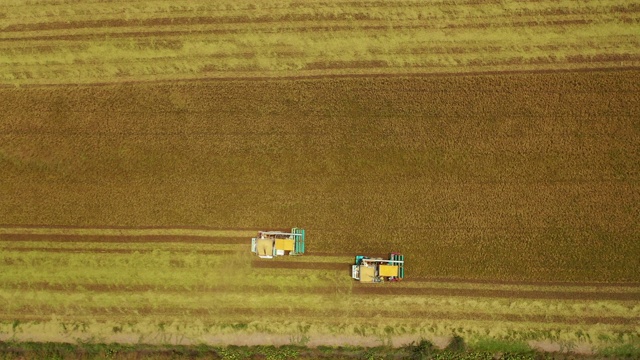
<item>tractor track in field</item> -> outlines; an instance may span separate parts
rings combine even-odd
[[[140,316],[213,317],[217,319],[228,317],[235,319],[263,317],[283,317],[292,318],[325,317],[330,313],[332,318],[351,318],[368,319],[381,318],[394,319],[410,317],[415,320],[461,320],[538,323],[560,323],[572,325],[589,324],[632,325],[640,324],[640,317],[600,316],[541,315],[537,314],[495,314],[471,312],[457,312],[414,310],[408,311],[345,309],[318,310],[305,308],[285,307],[271,308],[241,307],[196,308],[140,307],[136,308],[118,307],[114,306],[108,307],[85,308],[69,306],[64,310],[51,306],[25,306],[4,314],[0,315],[0,319],[14,320],[20,318],[33,321],[51,319],[37,314],[50,313],[65,313],[64,317],[75,318],[87,317],[95,320],[99,317],[113,318],[120,316]]]

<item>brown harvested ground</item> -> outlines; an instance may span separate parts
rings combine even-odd
[[[217,228],[269,229],[296,225],[308,229],[307,250],[325,253],[379,254],[397,250],[407,255],[407,276],[511,281],[639,283],[640,258],[640,151],[640,71],[526,73],[478,76],[416,76],[214,81],[0,89],[0,172],[0,218],[4,223],[29,225],[130,226],[203,226]]]

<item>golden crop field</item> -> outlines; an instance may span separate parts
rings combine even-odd
[[[1,89],[3,120],[0,125],[3,181],[0,216],[5,224],[99,226],[205,226],[222,229],[261,229],[303,226],[309,230],[309,250],[339,254],[404,252],[413,276],[496,280],[638,282],[640,194],[638,190],[640,140],[638,122],[640,88],[637,70],[443,77],[400,77],[252,80]]]
[[[640,45],[638,5],[624,1],[269,1],[127,1],[5,0],[0,7],[0,341],[45,341],[248,345],[261,344],[400,346],[425,337],[443,348],[455,334],[471,344],[489,339],[517,342],[536,349],[593,353],[609,348],[640,354]],[[248,243],[258,230],[285,229],[295,226],[308,230],[305,256],[266,261],[251,256]],[[406,255],[406,280],[374,287],[356,283],[349,276],[354,254],[381,256],[393,251]]]

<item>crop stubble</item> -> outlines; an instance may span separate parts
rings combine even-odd
[[[379,2],[340,1],[308,2],[273,1],[259,3],[227,0],[216,2],[194,1],[179,5],[158,1],[81,3],[63,2],[48,4],[9,2],[3,9],[0,37],[0,82],[14,85],[166,80],[171,79],[223,78],[261,76],[273,77],[328,74],[449,73],[484,71],[639,67],[640,61],[637,46],[638,5],[616,0],[576,2],[562,1],[510,2],[429,2],[401,1]]]

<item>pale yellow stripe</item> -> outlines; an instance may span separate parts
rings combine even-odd
[[[253,237],[258,233],[254,230],[219,230],[197,229],[109,229],[84,228],[37,228],[15,227],[13,228],[0,228],[0,234],[22,234],[45,235],[84,235],[88,236],[93,235],[120,236],[169,235],[182,236],[222,237]]]

